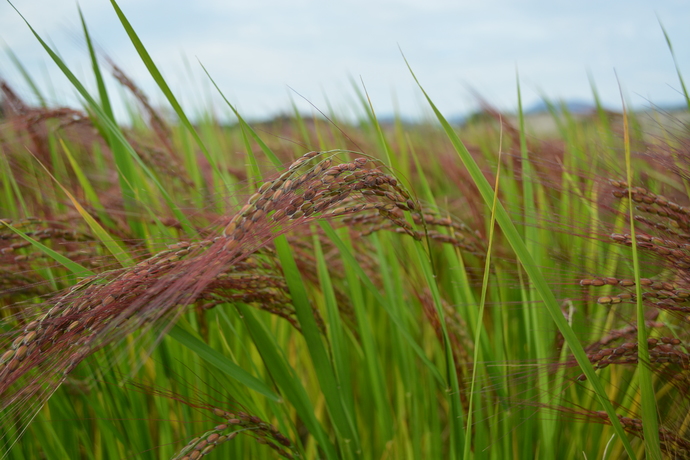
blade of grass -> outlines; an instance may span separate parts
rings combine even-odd
[[[124,248],[116,241],[110,235],[81,205],[76,199],[50,172],[34,155],[35,159],[45,171],[68,197],[76,209],[89,226],[94,234],[123,267],[133,266],[135,263]],[[63,140],[60,141],[65,152],[70,152]]]
[[[190,332],[184,329],[179,325],[175,325],[169,330],[168,335],[189,349],[210,364],[227,375],[236,380],[250,389],[259,393],[276,402],[280,402],[283,400],[263,382],[253,376],[223,355],[209,346]]]
[[[393,421],[388,389],[383,369],[381,342],[376,340],[375,323],[358,273],[359,262],[356,268],[345,258],[344,263],[344,273],[348,288],[348,296],[351,300],[358,336],[358,341],[361,345],[362,349],[361,361],[363,370],[363,376],[366,380],[368,404],[373,405],[372,424],[380,430],[377,435],[384,443],[392,439],[394,434],[392,430]],[[341,240],[348,249],[353,250],[347,229],[341,229]]]
[[[614,430],[621,440],[630,458],[637,458],[601,382],[588,358],[582,345],[562,314],[558,303],[545,278],[534,261],[506,210],[499,201],[496,207],[496,219],[503,231],[506,238],[518,257],[544,303],[552,318],[574,355],[583,372],[592,386],[600,402],[607,413]],[[403,54],[408,69],[413,77],[439,121],[473,180],[488,207],[493,197],[493,191],[476,162],[453,129],[424,90]]]
[[[98,195],[91,184],[78,163],[75,159],[70,150],[66,145],[63,139],[59,139],[61,144],[69,162],[76,176],[78,181],[84,192],[86,198],[91,205],[102,212],[103,208]]]
[[[82,28],[88,49],[92,65],[92,70],[96,81],[99,94],[99,99],[103,110],[113,122],[115,119],[110,101],[103,77],[92,42],[82,11],[79,5],[77,5],[79,15]]]
[[[93,98],[82,84],[55,51],[45,42],[24,17],[11,2],[8,2],[22,19],[40,44],[78,92],[85,100],[88,104],[89,108],[97,115],[99,120],[107,130],[107,131],[138,164],[156,186],[170,208],[180,222],[186,233],[192,236],[198,234],[187,218],[174,203],[168,192],[167,192],[151,169],[147,166],[129,143],[120,129],[108,116]],[[127,171],[121,171],[128,175],[130,179],[137,176]]]
[[[240,122],[240,127],[242,138],[247,155],[249,160],[248,169],[248,176],[253,184],[260,180],[262,176],[261,172],[256,156],[253,151],[247,131],[247,128],[244,123]]]
[[[17,68],[24,79],[29,86],[42,107],[47,107],[45,99],[39,89],[34,80],[18,58],[10,48],[6,48],[6,51],[10,59]]]
[[[471,426],[467,424],[467,431],[463,431],[464,416],[461,402],[459,385],[455,362],[451,347],[451,342],[449,337],[439,290],[437,283],[438,276],[433,269],[433,262],[429,253],[425,252],[421,243],[416,242],[415,247],[420,265],[430,291],[439,320],[443,336],[443,340],[447,379],[446,383],[448,396],[451,408],[450,430],[451,434],[451,459],[460,458],[466,446],[464,440],[467,433],[472,431]]]
[[[247,131],[259,146],[264,153],[271,161],[276,168],[281,168],[282,163],[275,154],[268,146],[258,135],[254,129],[247,123],[236,108],[229,101],[222,92],[206,68],[200,63],[204,71],[214,86],[225,102],[235,115],[237,117],[242,129]],[[254,156],[250,149],[247,153],[247,155]]]
[[[626,107],[621,88],[621,98],[623,106],[624,146],[625,153],[626,173],[628,186],[628,195],[631,244],[636,295],[636,305],[638,348],[638,379],[641,391],[641,399],[644,441],[647,458],[658,460],[662,459],[660,444],[656,400],[652,379],[652,372],[648,365],[650,363],[647,339],[647,331],[644,305],[640,280],[640,269],[635,227],[634,202],[632,198],[632,183],[633,178],[631,160],[629,128]]]
[[[363,79],[360,78],[368,106],[371,114],[370,121],[374,126],[378,135],[379,141],[381,146],[385,153],[386,163],[388,167],[393,169],[397,169],[397,164],[393,164],[393,157],[391,153],[391,148],[384,134],[375,112],[374,107],[365,85]]]
[[[321,221],[319,224],[329,238],[339,250],[341,255],[345,261],[353,267],[361,281],[364,285],[374,297],[378,304],[384,307],[394,323],[399,329],[408,344],[415,352],[422,362],[429,367],[433,375],[439,383],[445,384],[445,380],[438,370],[435,364],[431,362],[422,349],[415,341],[396,312],[391,309],[376,287],[371,281],[369,277],[357,262],[354,256],[329,223]]]
[[[476,322],[474,335],[476,344],[480,344],[483,328],[484,314],[491,264],[491,250],[493,245],[496,210],[500,177],[501,163],[502,126],[499,143],[499,149],[493,198],[491,208],[491,213],[489,227],[489,237],[487,247],[478,316]],[[471,381],[469,398],[469,404],[467,412],[467,429],[465,435],[465,447],[463,455],[464,460],[469,460],[471,457],[471,440],[474,397],[477,371],[481,357],[481,346],[478,345],[474,347],[474,352]]]
[[[224,181],[227,188],[231,186],[226,175],[221,173],[215,160],[211,155],[198,133],[187,116],[141,41],[131,25],[115,0],[111,0],[111,4],[117,15],[131,42],[135,48],[140,58],[145,65],[149,73],[165,96],[182,123],[187,129],[194,139],[211,167],[220,179]]]
[[[37,249],[63,266],[78,277],[86,277],[94,275],[95,273],[55,251],[32,238],[10,224],[0,219],[0,223],[4,225],[12,231],[33,245]]]
[[[333,285],[326,260],[318,234],[313,230],[313,242],[318,274],[322,293],[323,293],[326,310],[326,316],[328,327],[329,340],[333,363],[337,377],[343,384],[342,390],[345,394],[343,404],[347,406],[346,411],[351,414],[355,413],[354,404],[353,389],[344,383],[352,381],[352,374],[348,365],[348,359],[349,355],[345,335],[345,328],[338,309],[337,300]]]
[[[5,210],[5,212],[9,212],[8,216],[17,216],[21,215],[28,216],[26,201],[23,196],[8,160],[8,157],[0,145],[0,177],[3,177],[2,186],[4,194],[0,200],[0,204]]]
[[[303,385],[285,359],[281,349],[275,341],[273,336],[256,316],[252,308],[244,304],[236,304],[236,307],[241,315],[266,366],[275,381],[294,408],[308,430],[318,443],[327,459],[337,460],[338,456],[335,448],[329,439],[325,430],[314,414],[314,409]]]
[[[332,364],[322,340],[321,334],[315,320],[313,310],[300,274],[285,235],[281,235],[274,240],[275,246],[297,315],[324,397],[331,419],[343,441],[343,450],[353,444],[354,452],[360,452],[361,448],[359,438],[353,425],[355,417],[343,403],[343,397],[340,390],[341,384],[335,376]]]
[[[519,135],[522,163],[522,176],[524,219],[524,229],[525,245],[533,257],[539,257],[537,243],[539,241],[537,221],[537,202],[535,198],[532,169],[532,165],[529,156],[525,127],[525,119],[523,111],[520,81],[516,70],[518,105]],[[556,422],[545,416],[539,420],[542,430],[541,440],[543,445],[545,459],[555,457]],[[544,340],[543,334],[536,334],[532,336],[538,361],[543,362],[549,358],[549,349],[551,345],[550,340]],[[547,329],[545,324],[548,320],[540,309],[531,309],[529,317],[532,323],[527,327],[531,330],[540,331]],[[558,401],[551,400],[547,390],[539,393],[540,402],[546,406],[550,403],[558,406]],[[539,388],[548,389],[547,375],[543,372],[539,372],[537,376]],[[534,305],[538,300],[534,289],[530,289],[526,292],[528,304]]]
[[[124,147],[103,124],[99,121],[97,116],[92,115],[91,118],[96,128],[104,139],[108,139],[108,145],[111,147],[114,159],[118,168],[120,185],[123,195],[125,208],[129,210],[135,206],[131,201],[130,197],[135,197],[135,188],[130,185],[138,183],[132,159]],[[90,56],[93,72],[98,90],[100,104],[106,116],[114,123],[116,122],[106,87],[87,25],[80,7],[78,5],[78,10],[84,36]],[[145,235],[146,231],[143,225],[134,219],[128,217],[128,222],[137,236],[142,237]]]
[[[661,27],[663,33],[673,60],[675,67],[683,93],[684,97],[685,97],[688,110],[690,110],[690,94],[686,86],[677,61],[670,37],[667,32],[663,24],[658,17],[660,27]]]

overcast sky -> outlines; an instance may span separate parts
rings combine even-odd
[[[192,113],[202,107],[223,107],[198,63],[203,63],[230,101],[249,117],[269,116],[289,110],[291,93],[300,109],[308,113],[313,109],[288,88],[292,88],[325,112],[330,104],[341,115],[354,113],[358,104],[353,82],[361,88],[363,82],[379,115],[389,115],[396,109],[409,118],[428,111],[397,47],[401,48],[428,93],[446,115],[465,113],[477,106],[472,90],[503,110],[516,108],[516,67],[519,71],[525,106],[535,104],[542,94],[554,99],[593,100],[588,74],[592,77],[605,104],[615,109],[621,105],[614,69],[629,101],[635,106],[681,103],[683,99],[673,63],[659,24],[660,18],[673,42],[680,69],[690,82],[690,2],[686,0],[626,1],[544,1],[348,0],[333,1],[291,0],[119,0],[119,4],[175,92]],[[78,76],[90,79],[88,58],[81,34],[75,0],[13,0],[19,10],[43,38],[52,43]],[[0,38],[20,59],[54,103],[77,101],[67,81],[60,75],[20,17],[5,0],[0,0]],[[109,0],[83,0],[80,4],[93,37],[100,48],[129,74],[156,101],[162,101],[117,19]],[[0,73],[28,97],[30,93],[4,52],[0,58]]]

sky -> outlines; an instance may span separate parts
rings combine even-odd
[[[621,105],[619,82],[627,102],[636,108],[682,104],[684,99],[671,55],[659,23],[663,23],[672,41],[680,70],[690,80],[690,2],[686,0],[569,1],[325,0],[164,0],[119,0],[119,4],[173,90],[191,115],[210,109],[221,115],[229,111],[203,71],[202,64],[227,98],[248,118],[265,118],[290,111],[293,103],[305,114],[334,111],[339,117],[358,117],[363,113],[357,94],[365,89],[379,117],[398,113],[410,119],[426,116],[430,110],[406,65],[405,57],[426,91],[446,116],[469,113],[478,106],[477,94],[503,111],[516,109],[518,77],[525,107],[535,104],[541,98],[592,101],[592,80],[605,106],[618,110]],[[77,75],[95,88],[75,0],[13,0],[14,5],[40,36],[51,44]],[[80,100],[10,3],[0,0],[0,46],[16,54],[53,104],[76,105]],[[119,22],[109,0],[82,0],[79,4],[91,34],[103,56],[113,59],[152,99],[157,106],[166,105]],[[32,94],[5,52],[0,52],[0,76],[10,82],[28,100]],[[115,98],[120,94],[116,84],[109,84]]]

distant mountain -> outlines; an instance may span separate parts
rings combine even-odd
[[[596,106],[592,103],[581,100],[566,100],[564,101],[555,101],[551,103],[559,109],[564,105],[568,112],[575,114],[586,114],[591,113],[596,110]],[[524,111],[525,115],[533,115],[543,113],[548,113],[549,109],[547,103],[543,100],[536,103]]]
[[[680,102],[676,103],[651,104],[643,110],[648,111],[653,111],[670,113],[675,112],[684,112],[688,110],[688,106],[686,102]]]
[[[581,115],[585,115],[596,111],[596,106],[592,103],[582,100],[566,100],[564,101],[554,101],[552,102],[559,110],[564,103],[566,108],[571,114]],[[687,104],[681,100],[681,102],[656,104],[650,103],[643,106],[633,107],[633,111],[638,112],[652,111],[665,112],[687,111]],[[536,103],[524,112],[527,115],[533,115],[537,114],[548,113],[548,104],[543,100]],[[603,107],[607,110],[611,110],[615,112],[620,112],[620,107],[609,108]]]

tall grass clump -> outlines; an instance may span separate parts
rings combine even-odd
[[[190,120],[119,7],[112,2],[121,23],[176,117],[162,117],[139,87],[115,63],[98,58],[82,20],[96,85],[81,82],[37,33],[37,38],[83,99],[82,109],[30,105],[11,84],[3,80],[0,132],[0,447],[5,458],[304,458],[352,459],[357,458],[690,458],[690,356],[687,349],[690,314],[690,140],[685,111],[676,114],[597,111],[582,117],[550,103],[554,132],[536,137],[529,117],[500,114],[490,107],[462,127],[450,125],[428,100],[440,123],[382,123],[364,96],[358,125],[327,117],[288,116],[251,124],[228,102],[237,122],[222,122],[210,115]],[[122,86],[130,111],[129,124],[116,123],[106,82],[109,75]],[[29,74],[27,84],[45,100]]]

